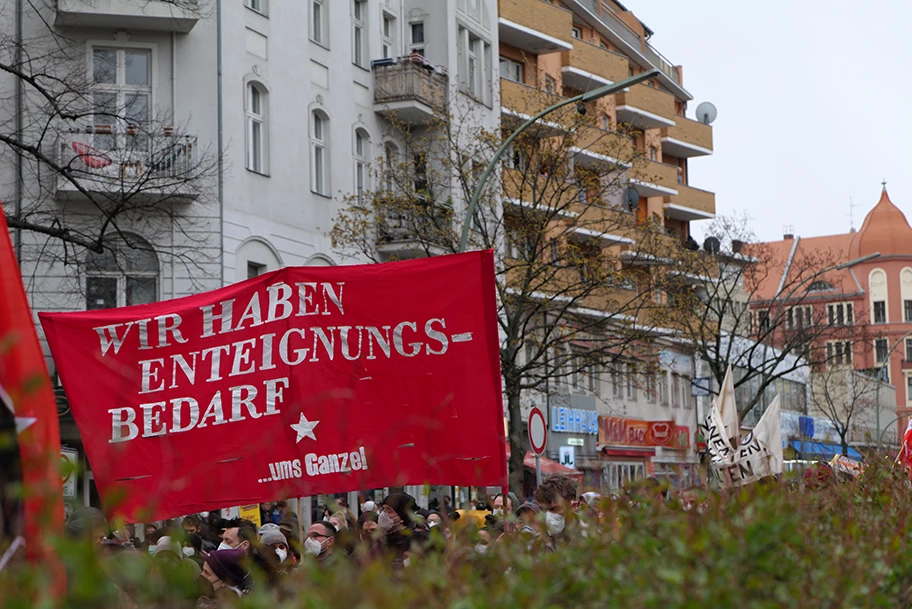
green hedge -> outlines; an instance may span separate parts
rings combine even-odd
[[[289,607],[465,608],[626,607],[636,608],[797,607],[896,607],[912,605],[912,545],[910,541],[912,498],[908,477],[886,465],[873,464],[861,479],[811,491],[793,483],[758,484],[728,496],[709,495],[704,513],[682,511],[677,504],[630,507],[608,503],[609,517],[599,534],[592,532],[553,552],[529,549],[515,539],[499,542],[488,555],[473,554],[468,547],[414,559],[404,572],[394,573],[379,561],[366,569],[341,560],[329,569],[302,567],[299,574],[279,589],[260,586],[238,605],[266,609]],[[66,607],[117,607],[124,597],[85,544],[66,542],[59,547],[72,579]],[[178,606],[167,594],[178,595],[190,583],[164,582],[151,572],[148,557],[137,555],[134,561],[121,561],[115,576],[141,605]],[[39,566],[11,565],[0,579],[0,606],[10,609],[32,607],[35,592],[46,589],[45,573]]]

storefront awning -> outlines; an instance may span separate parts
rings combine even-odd
[[[807,441],[797,440],[792,440],[787,444],[803,457],[807,457],[822,458],[829,461],[833,456],[842,454],[842,449],[841,445],[822,442],[818,442],[811,440]],[[849,446],[847,457],[857,460],[862,460],[863,456],[858,451]]]

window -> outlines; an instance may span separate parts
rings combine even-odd
[[[573,38],[580,39],[582,39],[582,33],[581,28],[574,26],[572,28],[572,34]]]
[[[90,253],[86,261],[86,310],[94,310],[156,302],[158,297],[159,265],[157,257],[150,244],[137,236],[127,235],[123,238],[105,242],[105,250],[101,253]]]
[[[681,377],[676,373],[672,373],[672,407],[680,407],[681,385]]]
[[[94,113],[94,130],[93,147],[105,151],[124,151],[117,156],[125,157],[134,151],[145,152],[148,142],[147,135],[151,103],[152,79],[151,50],[145,49],[94,48],[92,60],[92,96]]]
[[[665,371],[660,371],[657,376],[657,393],[658,401],[661,405],[668,406],[668,390],[667,375]]]
[[[267,15],[267,0],[245,0],[245,6],[255,11],[264,15]]]
[[[626,374],[626,396],[629,401],[637,401],[636,388],[635,384],[636,380],[635,370],[632,365],[627,365]]]
[[[410,43],[409,48],[410,52],[416,52],[422,55],[425,55],[425,45],[424,22],[414,22],[409,24],[410,34]]]
[[[692,408],[694,405],[695,399],[691,391],[691,382],[687,378],[682,376],[681,379],[681,402],[684,408]]]
[[[480,38],[466,28],[460,27],[458,31],[457,50],[459,57],[459,86],[461,91],[482,102],[488,104],[491,100],[490,62],[491,52],[490,44]]]
[[[246,155],[246,166],[248,170],[263,174],[267,173],[266,153],[267,115],[266,103],[267,95],[259,83],[248,83],[247,88],[246,111],[247,126],[246,135],[247,140]]]
[[[912,322],[912,300],[904,300],[904,322]]]
[[[367,7],[366,0],[352,0],[352,60],[355,65],[366,68],[368,63],[367,57],[368,53],[368,47],[366,22],[367,18]]]
[[[907,402],[908,402],[912,401],[912,375],[906,377],[907,393]]]
[[[523,151],[517,147],[515,141],[505,153],[504,157],[504,163],[507,168],[513,169],[521,172],[525,171],[528,165],[526,157]]]
[[[385,188],[386,192],[393,192],[396,182],[395,177],[399,164],[399,151],[395,144],[387,142],[384,147],[384,158]]]
[[[854,324],[854,312],[852,303],[835,303],[827,305],[827,310],[828,322],[831,326],[835,325],[840,326]]]
[[[556,90],[556,82],[554,78],[549,75],[545,75],[545,84],[544,88],[547,93],[551,94],[555,94]]]
[[[381,21],[381,54],[383,58],[392,58],[396,55],[394,46],[396,29],[395,26],[395,18],[384,12]]]
[[[649,157],[651,161],[656,161],[657,159],[657,148],[654,146],[649,146]]]
[[[329,121],[325,114],[318,110],[311,112],[311,191],[324,196],[329,196],[330,189],[329,184],[328,125]]]
[[[874,301],[873,304],[874,320],[873,318],[874,323],[887,323],[886,306],[885,301]]]
[[[826,363],[830,365],[852,364],[852,345],[850,341],[834,341],[826,343]]]
[[[908,362],[912,362],[912,339],[906,337],[905,342],[905,360]]]
[[[647,375],[646,380],[646,389],[645,387],[647,402],[652,403],[656,403],[656,377],[653,375]]]
[[[587,380],[587,387],[590,392],[595,394],[599,394],[598,387],[598,375],[597,370],[594,364],[588,364],[585,369],[585,373]]]
[[[758,331],[761,333],[767,333],[770,329],[770,315],[769,310],[759,310],[758,313]]]
[[[369,174],[368,158],[369,156],[370,140],[367,132],[362,129],[357,129],[355,133],[354,154],[355,168],[354,183],[358,204],[364,205],[364,191],[370,188],[368,182]]]
[[[327,21],[328,16],[327,13],[328,9],[326,0],[311,0],[311,29],[310,36],[312,41],[325,47],[329,48]]]
[[[266,266],[267,265],[248,261],[247,266],[247,278],[250,279],[255,278],[261,275],[266,272]]]
[[[428,178],[427,155],[423,153],[416,153],[413,157],[413,186],[414,192],[420,200],[430,200],[432,197],[432,193]]]
[[[603,113],[600,118],[600,123],[602,129],[610,131],[611,129],[611,120],[608,114]]]
[[[809,328],[811,325],[812,313],[812,307],[808,306],[802,306],[798,307],[793,307],[787,310],[786,315],[786,327],[790,330],[799,330]]]
[[[499,70],[501,78],[515,82],[523,83],[523,64],[504,57],[500,57],[500,66]]]
[[[875,340],[875,361],[878,363],[883,363],[887,359],[888,349],[888,342],[886,338],[879,338]]]

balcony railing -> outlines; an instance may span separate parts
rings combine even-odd
[[[112,130],[91,128],[85,131],[76,131],[59,135],[57,146],[58,162],[83,189],[92,192],[131,192],[135,194],[183,197],[192,197],[193,184],[199,177],[197,169],[197,137],[175,134],[169,130],[158,133],[149,133],[131,130],[121,132]],[[58,191],[78,193],[79,189],[68,179],[61,176]]]
[[[421,56],[409,56],[394,60],[379,60],[372,63],[375,80],[375,103],[384,104],[407,101],[417,101],[437,111],[444,110],[447,102],[447,74],[441,67],[432,65]]]
[[[421,243],[429,248],[435,246],[442,246],[452,241],[452,224],[453,210],[449,207],[432,203],[422,203],[420,201],[410,208],[382,211],[378,222],[377,241],[378,245],[385,245],[408,242]]]

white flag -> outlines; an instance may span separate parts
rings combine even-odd
[[[729,364],[719,394],[715,400],[718,406],[726,438],[740,438],[740,428],[738,411],[735,399],[735,394],[731,364]]]

